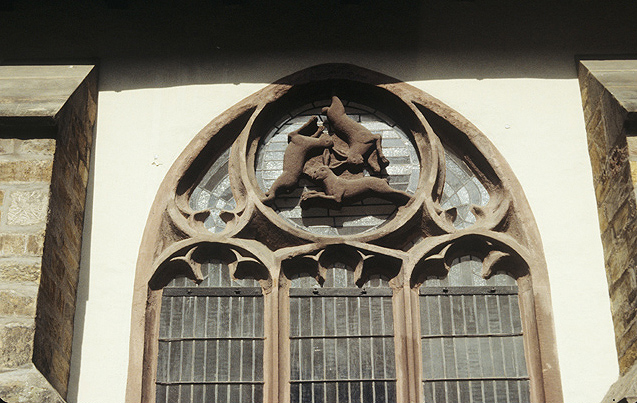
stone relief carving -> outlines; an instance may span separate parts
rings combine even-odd
[[[290,133],[283,161],[283,172],[274,182],[262,200],[266,204],[270,204],[278,194],[296,189],[303,173],[318,185],[322,186],[323,191],[310,190],[303,193],[301,200],[301,207],[321,206],[339,209],[342,203],[348,203],[373,196],[390,201],[399,206],[406,205],[412,197],[405,192],[391,188],[387,180],[376,176],[364,176],[364,170],[368,170],[373,175],[381,175],[389,163],[382,150],[382,135],[373,133],[361,124],[346,115],[343,103],[336,95],[331,98],[331,105],[322,109],[327,118],[328,133],[324,132],[325,126],[318,126],[318,117],[313,116],[300,128]]]
[[[322,184],[324,192],[310,191],[306,192],[302,195],[301,202],[301,206],[310,206],[314,203],[321,201],[334,202],[338,208],[343,200],[355,200],[366,197],[373,196],[391,201],[398,205],[404,205],[410,200],[411,196],[404,192],[391,188],[386,180],[381,178],[369,176],[352,179],[339,177],[326,165],[315,167],[309,174],[310,178],[316,182]]]
[[[331,105],[323,109],[323,113],[327,115],[330,132],[337,136],[344,141],[347,147],[344,151],[337,146],[333,147],[334,157],[338,161],[330,162],[330,168],[334,168],[346,163],[350,164],[356,167],[361,168],[365,162],[374,174],[379,174],[390,163],[382,152],[381,135],[373,133],[362,125],[347,116],[342,101],[337,97],[333,95]],[[339,162],[341,158],[345,159]]]
[[[142,244],[136,282],[141,302],[149,285],[151,297],[161,293],[161,287],[175,275],[185,276],[196,282],[201,280],[200,263],[213,254],[230,265],[234,276],[259,279],[265,292],[276,294],[290,273],[308,272],[321,283],[326,268],[335,258],[356,269],[357,283],[376,273],[391,274],[391,287],[409,289],[417,286],[428,276],[444,276],[449,270],[450,262],[461,253],[475,253],[481,260],[485,279],[500,270],[509,272],[529,289],[547,278],[541,243],[527,202],[509,167],[481,132],[460,115],[429,95],[394,79],[349,65],[331,65],[316,67],[285,78],[246,99],[213,121],[192,142],[167,174],[152,209]],[[294,191],[302,178],[314,181],[316,188],[298,194],[305,212],[316,206],[332,208],[355,210],[360,206],[345,205],[370,195],[390,201],[393,210],[383,224],[358,233],[323,234],[309,231],[286,220],[272,207],[285,192]],[[396,154],[386,142],[382,149],[383,138],[348,116],[340,98],[330,96],[335,93],[347,99],[370,104],[397,122],[414,154],[407,161],[417,166],[408,179],[410,188],[395,189],[384,178],[395,168]],[[453,225],[459,208],[441,203],[445,179],[445,160],[443,143],[450,145],[479,178],[489,198],[478,205],[470,199],[465,207],[476,219],[459,228]],[[191,206],[188,200],[220,152],[231,146],[227,176],[237,208],[218,214],[228,224],[217,232],[211,232],[203,225],[209,214],[195,203]],[[282,174],[268,177],[275,182],[258,182],[256,168],[260,146],[268,133],[288,133],[272,127],[286,115],[300,118],[293,126],[303,125],[279,141],[278,160],[269,162],[282,165]],[[140,322],[148,320],[148,329],[157,320],[156,299],[151,298],[146,319],[137,312],[135,318]],[[547,309],[551,305],[540,299],[528,302],[527,309]],[[314,117],[289,112],[309,104]],[[536,298],[534,292],[526,292],[527,298]],[[146,381],[152,386],[151,370]],[[322,127],[319,116],[326,116]]]
[[[317,283],[322,285],[325,281],[328,268],[337,263],[342,263],[354,269],[354,281],[356,285],[361,286],[369,280],[372,276],[380,274],[384,275],[393,283],[399,284],[403,279],[399,277],[404,256],[390,249],[376,247],[372,249],[359,244],[337,244],[319,248],[305,250],[297,255],[285,256],[282,261],[282,269],[287,278],[292,278],[294,274],[305,273],[316,279]]]
[[[288,134],[288,145],[285,151],[283,163],[283,173],[279,176],[266,194],[262,201],[267,204],[273,200],[279,193],[292,190],[297,187],[298,183],[307,161],[313,157],[313,152],[317,150],[321,151],[334,145],[330,135],[324,132],[324,126],[317,126],[318,117],[312,117],[299,129]]]
[[[151,289],[160,289],[167,285],[173,278],[183,276],[198,284],[204,280],[200,266],[212,258],[216,258],[229,265],[231,277],[236,278],[252,278],[260,281],[265,288],[269,288],[271,284],[268,271],[264,263],[247,248],[239,243],[219,243],[200,238],[195,238],[176,243],[166,250],[158,260],[158,265],[149,283]]]

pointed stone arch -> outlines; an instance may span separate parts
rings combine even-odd
[[[288,354],[285,338],[281,339],[279,328],[286,325],[285,288],[280,288],[286,273],[298,272],[297,265],[309,265],[308,274],[320,279],[322,259],[342,249],[346,258],[358,267],[358,273],[380,275],[386,265],[390,273],[395,312],[409,312],[406,317],[396,319],[396,353],[398,372],[397,401],[420,401],[418,343],[414,339],[416,319],[410,310],[418,304],[416,287],[427,273],[444,274],[451,259],[464,253],[477,253],[483,259],[485,277],[494,268],[507,271],[517,279],[532,402],[562,402],[562,397],[546,265],[537,227],[521,187],[508,165],[483,133],[459,114],[433,97],[396,79],[352,65],[327,64],[309,68],[281,79],[240,102],[207,125],[191,142],[172,166],[158,191],[145,229],[137,265],[133,306],[127,401],[153,402],[158,323],[162,288],[169,276],[181,273],[197,281],[197,254],[218,251],[243,267],[247,275],[260,279],[265,297],[266,321],[265,374],[264,401],[287,402],[285,358],[279,363],[280,354]],[[320,109],[320,101],[336,95],[349,101],[352,108],[362,108],[399,128],[405,147],[412,147],[420,165],[417,173],[412,173],[414,187],[408,202],[385,217],[383,222],[351,234],[325,234],[296,225],[263,201],[265,192],[256,177],[255,168],[267,134],[288,114],[311,105]],[[226,227],[217,232],[209,231],[204,223],[211,213],[207,210],[194,208],[189,201],[204,176],[229,148],[227,174],[236,208],[218,212]],[[471,218],[461,227],[453,224],[460,208],[441,205],[445,184],[445,151],[453,152],[489,196],[486,205],[465,204],[463,212]]]

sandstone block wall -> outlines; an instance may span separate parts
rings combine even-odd
[[[28,387],[23,380],[35,376],[32,361],[34,343],[37,299],[41,276],[44,236],[49,208],[49,196],[56,139],[46,138],[26,139],[6,138],[12,134],[10,129],[4,131],[3,136],[0,140],[0,389],[3,399],[8,399],[18,391]],[[51,398],[60,398],[52,389],[43,384],[37,394]],[[22,372],[23,377],[15,377],[15,371]],[[14,378],[9,382],[5,381],[8,376]]]
[[[47,118],[11,120],[0,115],[0,397],[8,402],[63,402],[68,388],[79,265],[86,193],[89,174],[89,161],[96,111],[96,77],[93,71],[70,90],[68,98],[62,98],[59,110],[54,108],[51,116]],[[25,107],[25,111],[38,110],[36,103]]]
[[[0,319],[3,323],[2,332],[15,342],[10,342],[4,338],[0,338],[0,366],[5,367],[19,366],[31,361],[32,341],[35,325],[34,321],[43,247],[43,235],[46,225],[50,184],[55,143],[55,139],[36,139],[32,140],[10,139],[0,139],[0,305]]]
[[[579,77],[588,137],[588,145],[593,174],[600,228],[605,259],[606,270],[620,371],[622,376],[608,394],[605,401],[619,401],[637,394],[637,388],[632,392],[633,385],[637,385],[637,323],[637,200],[635,191],[637,182],[637,137],[637,133],[632,130],[637,104],[637,61],[585,61],[579,67]]]
[[[58,128],[55,156],[52,168],[48,223],[44,238],[44,245],[42,257],[42,268],[38,294],[33,363],[57,390],[65,397],[67,389],[70,367],[77,285],[79,277],[80,255],[90,151],[92,143],[94,118],[89,118],[88,112],[95,109],[95,98],[86,85],[81,85],[59,118],[62,124]]]

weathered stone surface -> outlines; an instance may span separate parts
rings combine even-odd
[[[0,140],[0,155],[5,154],[9,154],[13,153],[14,149],[14,139],[7,139],[3,138],[1,139]]]
[[[598,217],[600,226],[600,230],[602,233],[606,231],[608,227],[609,223],[604,210],[603,208],[598,208],[597,213],[598,211]]]
[[[0,282],[9,282],[13,283],[22,282],[38,283],[40,276],[41,266],[39,262],[36,263],[23,258],[23,261],[17,261],[13,259],[9,260],[6,260],[0,260]]]
[[[0,396],[8,403],[64,403],[64,401],[57,392],[39,372],[32,364],[29,367],[11,371],[0,373]]]
[[[635,79],[637,76],[637,60],[588,60],[586,61],[581,61],[582,66],[587,70],[589,79],[596,80],[616,101],[617,105],[628,112],[633,112],[637,111],[637,82]],[[581,73],[579,77],[583,77]]]
[[[625,398],[630,398],[633,400],[628,400],[628,403],[632,403],[637,401],[637,364],[632,367],[622,376],[619,379],[616,383],[612,385],[610,389],[602,401],[602,403],[616,403],[621,401]]]
[[[637,136],[627,136],[627,142],[630,159],[637,162]]]
[[[16,122],[14,118],[33,116],[35,125],[52,124],[45,130],[22,130],[16,138],[0,139],[0,202],[4,216],[0,222],[0,281],[6,284],[0,291],[0,369],[0,397],[10,402],[63,402],[60,396],[66,394],[70,365],[79,259],[89,158],[95,117],[86,115],[96,112],[95,106],[96,86],[96,77],[91,66],[33,66],[26,68],[0,66],[0,92],[3,98],[0,108],[0,122]]]
[[[625,351],[623,351],[619,359],[620,373],[624,374],[630,369],[631,365],[637,361],[637,335],[631,334],[632,338],[632,342],[628,345]]]
[[[11,201],[7,215],[7,224],[21,226],[39,224],[45,225],[46,221],[48,206],[49,195],[48,191],[15,191],[11,193]]]
[[[616,235],[621,235],[637,214],[634,198],[631,198],[633,189],[628,189],[622,196],[627,199],[620,207],[615,210],[615,214],[612,216],[611,225]],[[612,206],[615,199],[612,201],[608,200],[608,204]],[[627,239],[626,242],[631,243],[633,241]],[[616,198],[621,200],[620,195]]]
[[[6,161],[0,161],[0,182],[12,183],[13,182],[49,182],[51,178],[52,166],[52,160],[8,160]]]
[[[587,131],[592,132],[598,129],[601,123],[602,119],[602,115],[601,108],[598,107],[591,110],[591,115],[590,119],[586,123],[586,127]],[[589,136],[588,138],[589,144],[598,143],[600,139],[595,136]]]
[[[31,362],[34,332],[34,325],[33,320],[21,320],[16,318],[0,321],[0,368],[15,368]]]
[[[35,313],[37,292],[37,287],[29,286],[23,286],[18,289],[0,289],[0,315],[20,315],[34,317]]]
[[[5,257],[14,256],[21,256],[25,254],[26,248],[27,236],[22,234],[6,233],[0,233],[0,255]]]
[[[606,155],[603,149],[598,145],[592,142],[589,146],[589,153],[591,161],[591,165],[593,169],[594,176],[597,178],[603,170],[604,162],[605,164]]]
[[[54,117],[65,104],[69,98],[87,76],[93,70],[94,66],[0,66],[0,90],[3,94],[4,101],[0,106],[0,117],[7,116],[12,116]],[[46,87],[46,91],[41,90]]]
[[[50,139],[46,138],[44,139],[33,139],[23,140],[18,143],[18,147],[16,153],[27,155],[46,155],[50,156],[54,155],[56,143],[56,139]]]
[[[30,235],[27,236],[26,247],[26,255],[42,255],[43,251],[44,241],[44,232],[40,232],[42,233]]]
[[[637,261],[637,207],[635,187],[637,180],[637,138],[626,136],[627,120],[637,109],[637,61],[583,61],[579,73],[588,137],[589,152],[592,166],[605,259],[619,362],[622,373],[626,373],[634,364],[637,359],[637,281],[635,277]],[[618,401],[627,396],[615,391],[606,397]],[[637,379],[637,372],[630,378]]]
[[[615,246],[606,253],[606,262],[607,272],[609,275],[609,284],[612,288],[619,279],[625,272],[629,261],[632,261],[633,255],[629,249],[627,243],[623,242],[619,242],[614,245]]]

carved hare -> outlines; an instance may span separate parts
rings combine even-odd
[[[348,145],[348,150],[346,156],[336,150],[335,151],[347,160],[330,167],[337,167],[347,162],[356,165],[361,165],[366,161],[373,172],[378,173],[390,163],[382,152],[381,136],[372,132],[346,115],[344,106],[338,97],[333,96],[331,106],[323,108],[322,112],[326,114],[330,125],[330,129]]]
[[[404,192],[391,188],[385,179],[368,176],[355,179],[348,179],[337,177],[328,166],[323,165],[310,172],[310,177],[317,182],[322,182],[325,192],[309,191],[303,194],[301,202],[306,203],[312,199],[323,199],[335,202],[339,204],[344,200],[355,200],[370,196],[388,200],[400,206],[407,204],[411,197],[410,195]]]
[[[324,132],[324,126],[317,126],[317,117],[313,116],[302,127],[288,134],[288,145],[285,150],[283,164],[283,172],[275,181],[262,200],[265,203],[271,203],[277,195],[283,192],[288,192],[296,188],[299,179],[303,171],[304,165],[310,152],[318,148],[324,149],[333,146],[333,142],[330,135]]]

